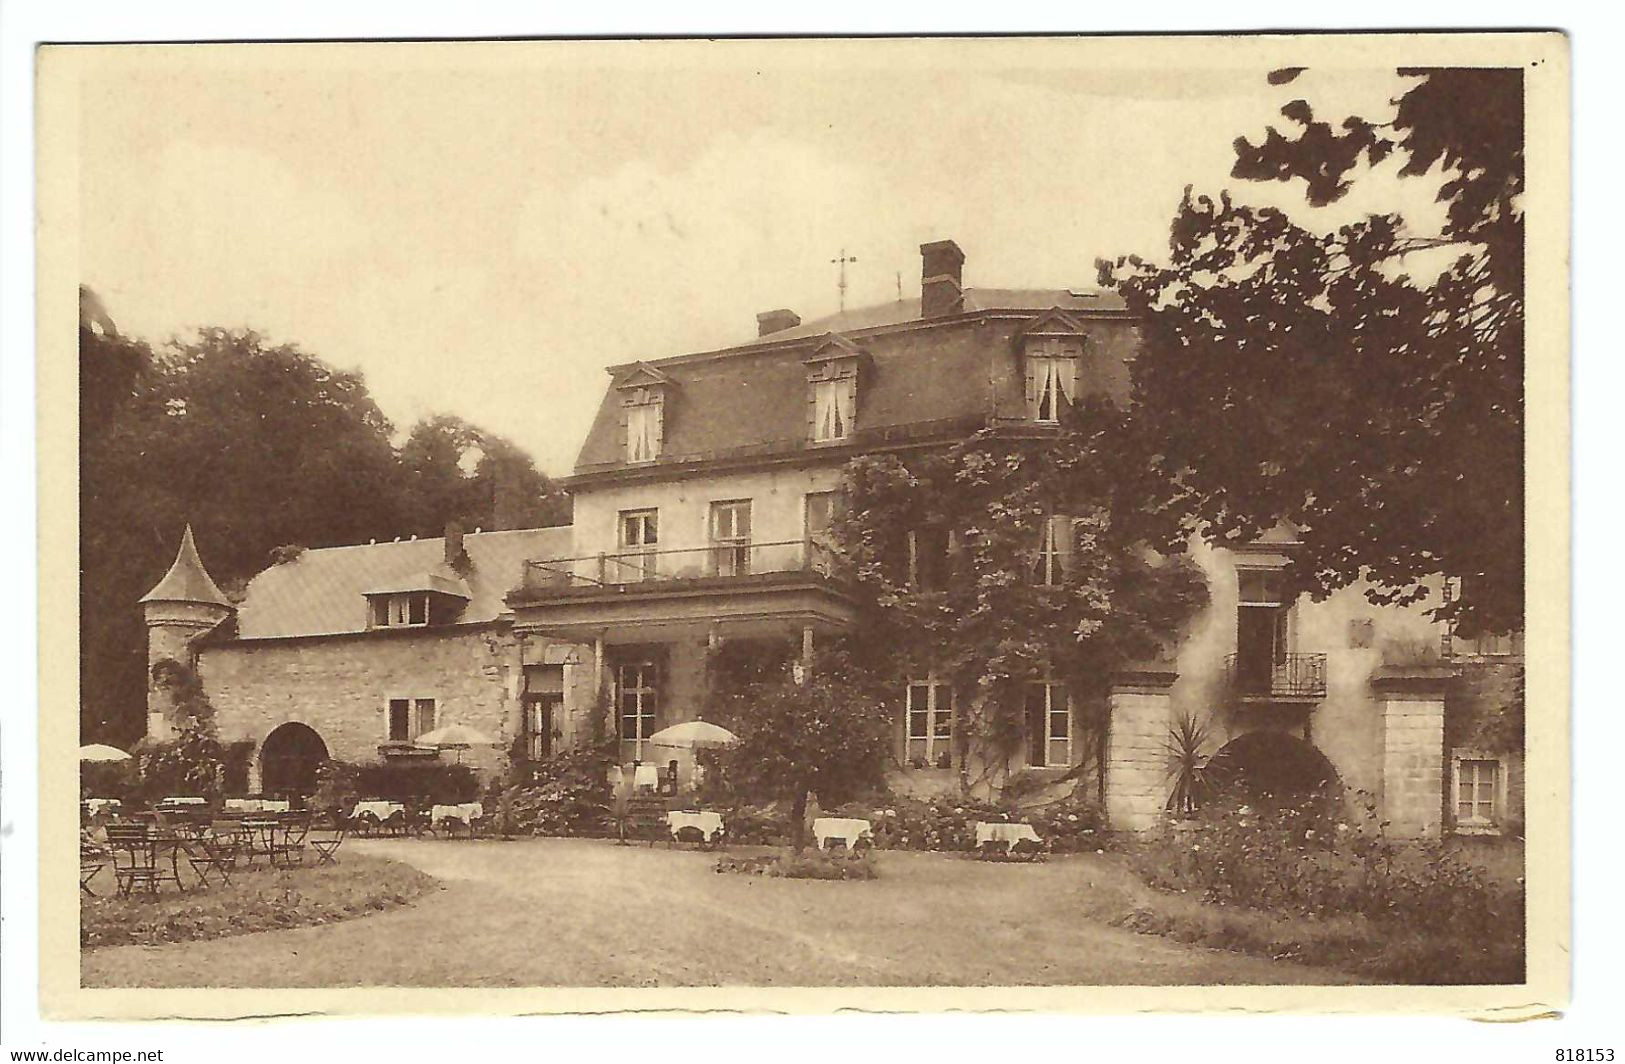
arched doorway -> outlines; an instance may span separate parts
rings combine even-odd
[[[1260,801],[1292,802],[1313,796],[1330,797],[1337,793],[1340,781],[1336,769],[1321,751],[1310,743],[1289,733],[1274,731],[1253,731],[1234,738],[1217,752],[1207,763],[1206,774],[1211,789]]]
[[[317,770],[328,757],[327,747],[317,732],[303,723],[289,722],[276,727],[264,740],[260,751],[261,792],[268,795],[305,797],[315,792],[317,784]]]

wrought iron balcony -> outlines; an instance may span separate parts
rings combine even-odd
[[[1288,654],[1271,659],[1231,654],[1226,660],[1233,692],[1243,700],[1317,702],[1326,696],[1326,654]]]
[[[690,582],[771,582],[776,575],[814,573],[828,578],[833,572],[833,557],[828,547],[811,539],[770,542],[753,542],[742,539],[686,548],[661,549],[637,547],[575,558],[530,560],[525,563],[520,595],[531,598],[570,591]]]

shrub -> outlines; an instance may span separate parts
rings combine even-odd
[[[844,857],[831,857],[812,851],[805,851],[799,854],[792,854],[769,867],[768,874],[773,877],[803,879],[832,880],[872,880],[878,877],[876,862],[867,852],[857,853]]]
[[[136,778],[125,796],[131,806],[145,808],[168,796],[198,796],[213,800],[219,797],[222,771],[222,748],[208,723],[193,720],[183,727],[175,739],[163,741],[143,741],[137,744],[134,753]]]
[[[115,762],[85,762],[80,764],[81,788],[81,797],[113,798],[123,800],[130,794],[134,784],[134,770],[128,761]]]
[[[1021,809],[1008,805],[956,798],[922,799],[894,796],[867,803],[850,803],[835,814],[870,819],[878,848],[937,851],[969,851],[975,848],[975,825],[981,821],[1010,821],[1030,823],[1052,851],[1063,852],[1098,849],[1106,838],[1104,814],[1097,803],[1075,794],[1050,804]]]
[[[354,787],[356,796],[397,801],[404,803],[455,804],[474,800],[479,793],[478,777],[473,767],[438,762],[412,763],[385,761],[354,766]]]
[[[529,766],[530,781],[493,789],[490,795],[496,806],[493,812],[498,830],[504,834],[563,836],[599,835],[607,832],[611,794],[606,773],[613,747],[602,745],[564,751]]]

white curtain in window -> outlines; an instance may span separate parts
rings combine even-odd
[[[651,404],[630,407],[628,411],[627,432],[627,457],[630,462],[652,461],[657,457],[659,449],[658,424],[658,408]]]
[[[1070,403],[1074,398],[1073,359],[1040,357],[1032,359],[1032,370],[1034,385],[1035,416],[1038,421],[1058,421],[1063,395]]]
[[[853,396],[848,380],[842,378],[815,383],[815,438],[819,440],[832,440],[843,439],[850,435],[853,417]]]

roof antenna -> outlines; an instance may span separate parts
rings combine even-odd
[[[847,286],[846,267],[849,262],[854,264],[858,261],[855,256],[848,257],[843,246],[837,259],[830,260],[831,264],[839,264],[838,290],[839,296],[839,310],[844,313],[844,303]]]
[[[901,285],[901,272],[897,271],[895,274],[896,284],[897,302],[900,304],[903,300]]]

